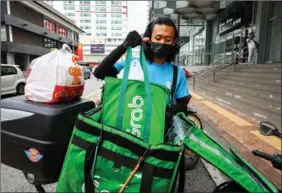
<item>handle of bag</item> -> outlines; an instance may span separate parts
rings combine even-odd
[[[148,72],[146,59],[145,58],[144,49],[141,45],[140,54],[140,61],[143,71],[144,77],[145,91],[146,93],[145,102],[146,113],[145,118],[144,135],[144,139],[147,143],[149,140],[149,132],[151,120],[151,110],[152,104],[151,87],[149,79],[149,75]],[[123,76],[121,90],[120,95],[118,112],[117,123],[117,128],[122,128],[123,115],[124,111],[125,99],[126,93],[129,74],[130,67],[132,55],[132,48],[128,47],[130,48],[127,48],[126,59],[124,70],[124,74]]]
[[[70,47],[66,44],[63,44],[62,49],[62,51],[67,51],[71,53],[72,53],[72,51]]]

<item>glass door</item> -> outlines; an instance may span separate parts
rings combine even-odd
[[[268,22],[267,37],[266,62],[269,63],[282,63],[281,54],[282,56],[282,32],[281,34],[282,28],[282,2],[280,1],[272,1],[274,2],[270,2],[270,12]]]

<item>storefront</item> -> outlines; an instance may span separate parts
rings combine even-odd
[[[205,27],[203,26],[199,26],[195,27],[191,27],[189,33],[190,35],[189,42],[188,42],[181,47],[180,52],[180,61],[181,65],[189,66],[194,65],[202,65],[204,64],[204,60],[205,40]]]
[[[210,64],[223,64],[230,63],[235,60],[236,55],[240,57],[240,62],[246,62],[246,54],[247,53],[243,54],[246,49],[247,45],[245,41],[248,36],[250,32],[255,32],[256,16],[256,10],[257,2],[245,1],[235,2],[231,4],[214,18],[212,21],[212,32],[210,44],[211,51],[210,54]]]
[[[237,62],[246,62],[247,57],[246,52],[247,48],[246,39],[249,35],[250,32],[256,32],[256,22],[257,2],[247,1],[239,1],[241,2],[234,1],[226,8],[216,15],[212,20],[206,21],[202,27],[195,27],[190,30],[190,41],[181,47],[180,59],[186,66],[195,65],[227,64],[235,60],[237,56],[241,60]]]

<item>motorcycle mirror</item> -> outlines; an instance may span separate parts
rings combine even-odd
[[[275,135],[275,132],[276,134],[278,130],[275,125],[272,124],[268,122],[264,121],[262,122],[260,122],[259,126],[259,130],[262,135],[268,136]]]

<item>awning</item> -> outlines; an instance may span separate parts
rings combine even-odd
[[[189,41],[190,37],[190,32],[191,28],[197,27],[200,29],[204,24],[206,20],[210,20],[214,18],[218,14],[219,10],[224,8],[227,6],[226,1],[214,1],[210,0],[200,1],[176,1],[168,0],[164,1],[160,0],[153,0],[151,6],[151,13],[153,17],[164,16],[170,17],[177,25],[179,27],[180,39],[180,45],[182,45]],[[179,20],[179,26],[178,23],[178,18]]]
[[[203,1],[153,1],[152,5],[153,9],[152,9],[154,17],[155,16],[167,16],[174,20],[176,23],[177,21],[178,14],[180,16],[181,20],[183,20],[181,25],[189,24],[192,25],[197,25],[201,24],[206,20],[212,19],[212,18],[216,16],[217,11],[220,9],[221,5],[220,1],[216,1],[207,0]]]

